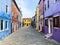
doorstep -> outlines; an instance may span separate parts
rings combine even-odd
[[[45,39],[49,41],[53,42],[57,44],[60,44],[60,43],[59,43],[55,40],[52,38],[52,34],[48,34],[44,36]]]
[[[45,39],[47,39],[51,37],[52,36],[52,32],[51,34],[47,34],[45,35]]]

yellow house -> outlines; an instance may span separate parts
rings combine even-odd
[[[40,19],[39,14],[39,6],[37,6],[36,13],[36,30],[39,30],[40,27],[39,22]]]
[[[24,25],[25,26],[31,26],[31,18],[25,18],[23,19]]]

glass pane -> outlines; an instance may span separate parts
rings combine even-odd
[[[1,30],[3,30],[3,20],[1,20]]]

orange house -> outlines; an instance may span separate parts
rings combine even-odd
[[[17,29],[18,31],[18,19],[19,11],[20,11],[15,1],[16,0],[12,0],[12,32],[16,31]]]

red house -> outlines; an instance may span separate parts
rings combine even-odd
[[[17,29],[18,31],[18,16],[20,11],[15,0],[12,0],[12,32],[16,31]]]

